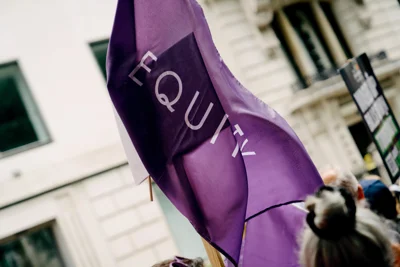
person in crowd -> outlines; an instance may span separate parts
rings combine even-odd
[[[373,197],[374,193],[373,186],[368,190],[368,198],[366,198],[364,190],[363,185],[359,183],[357,179],[351,172],[342,170],[338,168],[329,167],[321,172],[321,176],[323,180],[325,185],[332,186],[337,186],[342,187],[349,191],[358,204],[363,206],[372,208],[376,212],[376,206],[381,206],[381,200],[375,202],[374,207],[371,207],[370,203],[368,203]],[[377,212],[381,216],[381,220],[386,224],[389,229],[388,233],[390,238],[393,243],[400,243],[400,223],[398,223],[393,220],[393,211],[392,207],[388,208],[383,207],[382,209],[385,210],[384,214]],[[384,186],[379,189],[388,188],[380,181],[380,177],[376,176],[367,176],[363,181],[366,185],[370,183],[374,184],[375,181],[379,181],[376,183]],[[390,201],[390,197],[386,193],[385,199]],[[380,195],[380,193],[375,195]],[[389,213],[392,213],[390,216]],[[385,214],[389,216],[385,216]]]
[[[388,188],[381,180],[369,178],[370,179],[365,179],[360,181],[360,185],[363,187],[364,195],[369,205],[370,209],[377,213],[379,215],[387,219],[392,220],[396,220],[397,218],[396,202],[395,198]]]
[[[375,179],[369,179],[360,181],[361,186],[363,187],[364,193],[366,199],[370,209],[383,218],[385,222],[392,231],[390,232],[392,240],[397,243],[400,243],[400,221],[398,217],[398,213],[396,199],[390,190],[381,180]]]
[[[193,260],[180,257],[176,256],[175,258],[171,260],[167,260],[162,262],[155,265],[152,266],[154,267],[204,267],[204,262],[202,258],[197,258]]]
[[[307,224],[301,239],[300,262],[303,267],[352,267],[356,266],[369,267],[391,267],[396,266],[394,260],[395,254],[387,234],[385,225],[381,221],[379,217],[370,210],[356,204],[354,194],[343,188],[339,188],[324,186],[313,196],[307,198],[305,203],[306,207],[309,212],[306,220]]]
[[[364,199],[364,194],[362,186],[359,183],[357,179],[350,171],[342,170],[338,168],[330,166],[321,171],[321,176],[324,183],[326,185],[337,187],[342,187],[349,191],[355,200],[360,201]]]

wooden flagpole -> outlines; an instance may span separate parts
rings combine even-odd
[[[150,196],[150,200],[152,203],[154,199],[153,196],[152,181],[152,180],[151,176],[148,176],[149,190]]]
[[[209,259],[212,265],[212,267],[223,267],[225,266],[221,256],[220,253],[205,240],[202,237],[203,244],[206,251]],[[150,201],[154,201],[153,200],[152,179],[151,176],[148,176],[149,189],[150,197]]]
[[[202,241],[205,249],[207,253],[209,259],[212,265],[212,267],[223,267],[225,266],[221,256],[219,252],[213,247],[204,239],[202,237]]]
[[[212,265],[212,267],[225,267],[224,263],[220,254],[216,249],[209,244],[206,240],[202,238],[202,240],[204,247],[205,248],[209,259]],[[244,240],[246,233],[246,230],[247,222],[244,226],[243,237]]]

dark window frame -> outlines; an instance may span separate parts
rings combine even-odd
[[[8,157],[36,148],[46,145],[52,142],[53,140],[41,113],[34,96],[31,91],[25,78],[21,67],[17,60],[15,60],[0,64],[0,78],[9,76],[10,78],[14,79],[20,98],[26,110],[29,119],[34,129],[37,136],[37,140],[2,152],[0,152],[0,160],[4,158]]]
[[[322,48],[329,60],[329,62],[332,66],[336,65],[332,54],[325,39],[324,40],[323,34],[313,13],[310,3],[298,3],[296,4],[290,5],[284,8],[284,11],[293,27],[297,31],[297,27],[299,23],[299,22],[295,16],[295,12],[299,9],[299,7],[303,9],[302,11],[306,14],[308,18],[314,33],[317,37],[322,46]],[[309,50],[309,54],[311,58],[312,56]],[[322,3],[318,3],[322,6]],[[319,73],[319,70],[317,70],[317,73]],[[314,66],[318,69],[316,65]],[[305,42],[304,45],[306,46]]]
[[[336,35],[347,58],[351,58],[355,57],[350,47],[348,40],[347,40],[343,31],[334,12],[333,13],[332,3],[325,3],[321,2],[320,5],[326,16],[329,21],[330,24]]]
[[[109,41],[109,39],[104,39],[102,40],[89,43],[90,48],[92,52],[104,78],[107,80],[106,65],[106,59],[103,60],[98,58],[100,57],[98,56],[102,56],[103,58],[104,54],[104,49],[107,52]],[[105,53],[105,56],[107,56],[107,53]]]
[[[337,75],[336,69],[342,67],[335,64],[332,53],[328,48],[326,41],[318,25],[314,15],[310,16],[311,22],[315,24],[314,31],[321,43],[327,55],[332,66],[332,69],[327,69],[321,73],[318,72],[311,76],[304,76],[301,72],[289,48],[287,41],[283,35],[280,23],[277,20],[275,15],[271,25],[272,28],[280,42],[284,53],[295,73],[297,77],[297,81],[293,86],[293,90],[301,90],[306,89],[311,86],[314,82],[328,79],[333,76]],[[321,7],[334,31],[347,58],[352,58],[353,56],[351,49],[339,24],[335,15],[332,10],[332,4],[330,3],[320,2]],[[288,16],[290,23],[294,22],[290,17],[290,10],[300,6],[302,6],[307,14],[312,14],[311,4],[307,2],[300,3],[294,3],[283,8],[283,12]],[[289,11],[289,14],[286,12]]]
[[[67,262],[63,253],[63,250],[60,244],[59,236],[57,234],[56,223],[55,219],[50,221],[46,222],[27,229],[11,235],[0,240],[0,247],[9,245],[13,243],[17,242],[23,239],[33,238],[33,236],[37,234],[41,231],[50,231],[46,234],[49,234],[54,244],[53,248],[60,263],[62,267],[66,267]]]

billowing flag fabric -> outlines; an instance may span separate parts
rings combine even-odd
[[[107,67],[109,93],[133,146],[148,172],[161,189],[178,209],[193,225],[199,234],[225,255],[232,263],[237,264],[240,253],[244,222],[273,207],[302,200],[321,184],[318,172],[295,133],[277,113],[240,85],[222,61],[214,45],[202,10],[195,0],[119,0],[108,52]]]
[[[271,209],[248,221],[245,239],[243,242],[239,267],[275,266],[278,267],[300,267],[299,256],[300,247],[299,238],[304,228],[307,212],[296,206],[290,204]],[[226,264],[230,267],[233,264]]]

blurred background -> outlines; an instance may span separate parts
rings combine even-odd
[[[0,267],[148,267],[157,262],[178,255],[189,257],[206,257],[200,238],[155,185],[156,202],[150,202],[148,185],[135,186],[122,148],[106,86],[105,59],[117,0],[40,0],[3,0],[0,6]],[[400,4],[395,0],[204,0],[199,2],[203,7],[218,49],[227,64],[239,80],[257,96],[285,117],[300,137],[318,168],[331,164],[350,170],[360,177],[367,173],[373,173],[388,177],[354,103],[337,71],[348,59],[365,52],[369,55],[381,84],[395,114],[400,118]]]

